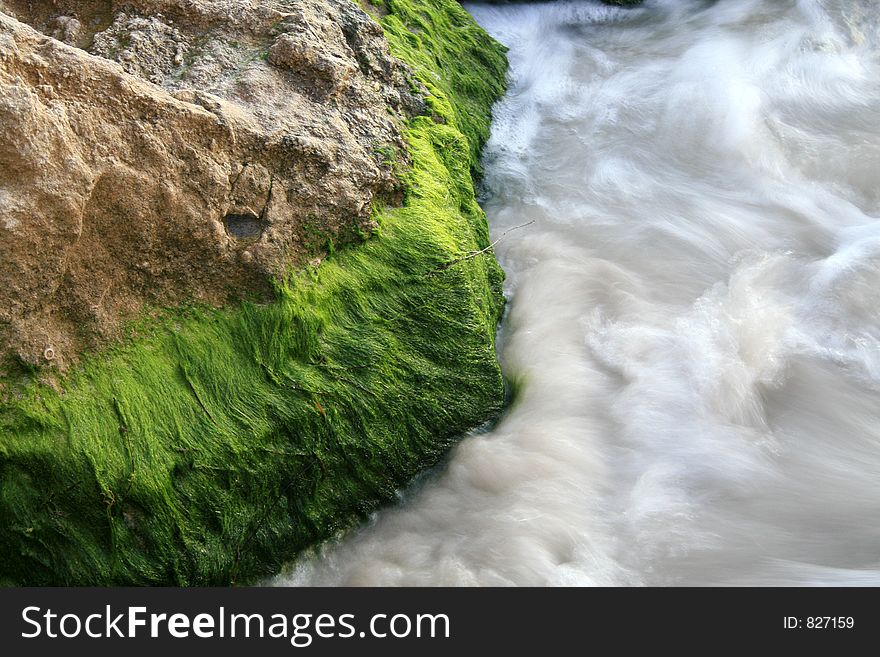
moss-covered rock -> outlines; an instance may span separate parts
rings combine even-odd
[[[303,548],[337,532],[394,496],[396,490],[422,469],[436,462],[458,434],[492,418],[500,409],[504,388],[494,352],[494,331],[502,307],[501,272],[492,257],[460,258],[489,244],[485,218],[475,201],[471,173],[477,171],[479,149],[488,132],[491,102],[502,92],[505,69],[503,49],[489,38],[454,0],[385,0],[377,12],[395,54],[409,63],[429,92],[430,115],[411,119],[407,134],[412,165],[405,177],[406,198],[403,207],[373,210],[379,228],[368,241],[332,253],[320,264],[277,281],[274,303],[167,311],[164,321],[133,326],[125,343],[89,356],[54,385],[17,380],[0,413],[0,584],[224,584],[248,581],[273,572]]]

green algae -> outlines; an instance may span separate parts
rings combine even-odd
[[[507,63],[504,48],[488,36],[456,1],[426,2],[422,0],[386,0],[370,4],[380,5],[390,13],[381,20],[394,54],[414,68],[420,80],[430,91],[429,105],[440,120],[450,120],[468,141],[470,152],[469,162],[475,175],[479,174],[480,151],[489,134],[492,104],[504,92]]]
[[[393,497],[398,488],[439,459],[457,435],[494,417],[503,402],[503,385],[494,350],[494,332],[502,308],[501,272],[491,255],[441,266],[489,243],[485,218],[475,201],[471,173],[478,171],[478,151],[488,132],[491,104],[502,91],[505,68],[503,53],[453,0],[387,0],[382,21],[395,53],[408,62],[430,93],[431,116],[416,117],[407,128],[412,167],[405,175],[406,200],[402,208],[374,210],[378,234],[362,244],[337,249],[318,267],[296,272],[276,284],[275,301],[220,310],[197,308],[175,311],[125,343],[89,357],[54,388],[32,382],[0,408],[0,584],[225,584],[250,581],[274,572],[304,548],[343,529]]]

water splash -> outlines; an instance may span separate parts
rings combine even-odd
[[[507,98],[496,108],[493,136],[488,148],[485,206],[495,235],[532,220],[536,223],[506,236],[496,250],[508,274],[510,310],[499,341],[505,373],[521,387],[517,402],[493,432],[469,437],[454,449],[446,466],[358,531],[299,563],[276,583],[396,585],[880,584],[880,85],[880,8],[866,0],[716,1],[650,0],[639,10],[620,10],[589,2],[468,7],[481,23],[510,49],[512,84]]]

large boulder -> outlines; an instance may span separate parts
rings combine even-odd
[[[244,0],[129,0],[125,2],[65,0],[49,3],[1,0],[0,12],[0,281],[0,361],[9,354],[25,366],[66,368],[86,348],[102,345],[118,334],[120,322],[152,307],[200,303],[221,305],[233,297],[261,296],[270,291],[272,276],[321,256],[328,245],[365,237],[372,229],[370,211],[376,200],[394,200],[399,186],[392,171],[404,149],[400,121],[424,108],[406,67],[390,55],[381,28],[350,0],[311,0],[307,2],[264,2]]]

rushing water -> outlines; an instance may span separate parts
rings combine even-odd
[[[279,579],[280,583],[396,585],[709,584],[880,584],[880,38],[880,7],[872,0],[650,0],[638,10],[612,9],[588,0],[534,5],[468,6],[478,20],[510,49],[512,88],[496,110],[494,133],[486,152],[486,208],[508,278],[509,314],[501,333],[500,352],[506,375],[519,383],[519,398],[493,432],[469,437],[454,450],[446,467],[366,526]]]

